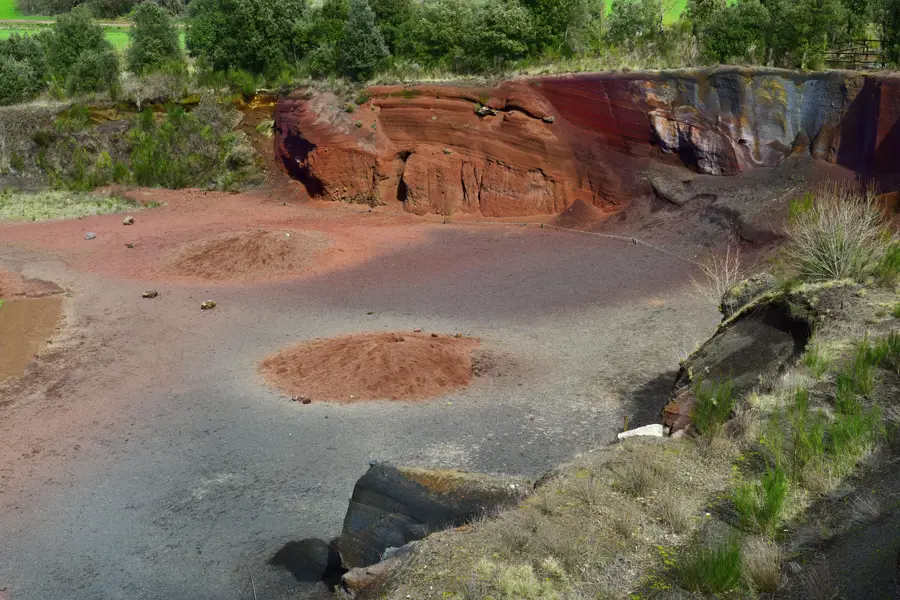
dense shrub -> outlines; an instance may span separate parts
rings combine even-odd
[[[586,52],[596,46],[600,37],[604,16],[605,2],[601,0],[523,0],[523,4],[528,10],[532,18],[533,35],[532,46],[536,51],[566,55],[578,52]]]
[[[770,22],[768,10],[757,0],[743,0],[733,5],[716,10],[706,15],[701,34],[701,41],[704,57],[716,63],[755,62],[763,60],[765,49],[765,38]]]
[[[402,25],[407,21],[411,13],[412,0],[371,0],[369,4],[374,12],[381,34],[387,46],[389,51],[393,52],[396,48],[398,38],[400,34]]]
[[[66,81],[66,90],[69,95],[103,91],[112,91],[116,89],[118,84],[119,66],[118,54],[112,49],[98,51],[90,50],[81,53],[76,61],[72,66]]]
[[[452,0],[426,0],[415,6],[409,21],[405,24],[402,37],[399,43],[400,54],[426,66],[452,65],[454,59],[462,55],[463,38],[466,32],[466,27],[474,20],[471,2]]]
[[[606,37],[609,43],[616,46],[632,47],[641,43],[649,41],[658,36],[662,31],[663,19],[662,6],[659,0],[612,0],[611,12],[608,18],[608,25]]]
[[[5,40],[0,40],[0,104],[7,105],[31,99],[46,87],[47,70],[44,49],[39,40],[33,37],[14,35]]]
[[[512,61],[525,56],[529,46],[533,40],[533,29],[531,15],[517,0],[501,0],[480,5],[469,15],[473,18],[465,27],[462,39],[462,67],[468,71],[483,72],[502,68]]]
[[[815,192],[792,204],[788,230],[788,242],[785,252],[788,263],[805,279],[816,281],[847,278],[861,280],[873,272],[892,247],[892,238],[886,222],[878,206],[875,194],[851,185],[835,183],[821,187]]]
[[[303,16],[306,4],[303,0],[193,0],[188,6],[186,41],[189,52],[198,59],[202,67],[216,70],[243,69],[254,73],[273,74],[281,70],[286,63],[297,59],[294,34]]]
[[[119,69],[118,57],[112,45],[106,40],[102,27],[94,21],[88,9],[80,7],[68,14],[59,16],[51,30],[42,40],[45,46],[49,73],[58,85],[62,86],[70,93],[92,92],[112,89],[117,84]]]
[[[347,22],[339,45],[341,68],[344,74],[355,79],[364,79],[370,77],[389,55],[388,50],[380,31],[375,21],[375,13],[368,4],[367,0],[350,0]]]
[[[155,71],[179,62],[183,60],[176,27],[170,14],[153,1],[148,0],[139,5],[132,13],[133,26],[129,29],[130,43],[126,52],[127,68],[134,73],[145,73]]]
[[[251,169],[255,154],[246,140],[230,131],[234,123],[230,108],[219,104],[210,97],[205,97],[193,112],[189,113],[180,107],[171,108],[161,120],[157,120],[153,112],[148,109],[138,115],[129,136],[132,145],[130,162],[133,180],[140,185],[180,188],[188,186],[207,186],[230,187]]]

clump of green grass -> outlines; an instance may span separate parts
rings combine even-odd
[[[52,219],[66,219],[134,210],[136,203],[120,197],[89,193],[56,190],[32,193],[18,192],[8,192],[0,193],[0,221],[34,221]]]
[[[900,319],[900,302],[897,302],[894,306],[892,310],[892,314],[894,318],[896,318]]]
[[[802,359],[803,364],[804,364],[812,377],[818,380],[822,378],[828,371],[832,363],[832,358],[830,353],[824,345],[819,340],[814,338],[808,344]]]
[[[789,488],[789,482],[786,474],[778,464],[770,467],[763,473],[759,481],[750,481],[738,485],[732,493],[732,502],[743,527],[769,535],[773,535],[782,517],[784,510]]]
[[[876,264],[873,273],[873,275],[878,283],[887,287],[896,285],[900,277],[900,243],[893,243],[888,248],[884,255]]]
[[[364,104],[369,101],[372,95],[367,92],[363,91],[358,93],[354,99],[354,102],[358,105]]]
[[[785,249],[786,260],[805,280],[820,281],[849,278],[861,281],[867,276],[892,267],[894,243],[888,225],[878,205],[877,197],[873,190],[865,190],[855,185],[834,182],[822,186],[791,205],[787,232],[789,241]],[[892,258],[882,266],[889,254]]]
[[[723,425],[729,418],[734,408],[735,401],[733,397],[733,381],[729,379],[721,382],[698,382],[695,388],[695,395],[696,401],[693,422],[699,432],[704,435],[715,436],[720,432]]]
[[[676,579],[680,586],[688,591],[712,594],[721,594],[736,590],[742,584],[742,555],[740,543],[737,539],[731,539],[720,546],[699,548],[681,558],[675,565],[675,573]]]

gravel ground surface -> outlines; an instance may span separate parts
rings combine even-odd
[[[250,286],[145,280],[133,269],[116,278],[121,243],[109,244],[110,259],[97,249],[70,251],[58,240],[67,226],[52,223],[50,236],[0,229],[0,267],[56,283],[68,290],[63,330],[20,379],[0,388],[0,596],[5,600],[180,598],[224,600],[253,597],[251,571],[258,599],[323,596],[323,586],[298,585],[287,572],[264,564],[288,540],[337,535],[354,482],[371,459],[536,476],[590,446],[612,441],[626,412],[638,426],[657,416],[678,360],[712,332],[719,318],[714,306],[690,293],[690,265],[637,245],[549,229],[437,224],[407,219],[365,241],[366,256],[297,279]],[[286,345],[313,338],[373,331],[415,330],[475,336],[494,361],[470,387],[430,401],[302,405],[268,388],[258,373],[259,361]],[[346,213],[325,234],[337,240],[335,252],[353,251],[353,235],[342,240],[336,229],[356,226],[363,216]],[[73,248],[85,226],[101,233],[122,221],[116,215],[70,225]],[[402,245],[390,242],[405,225],[414,231]],[[302,215],[293,217],[292,227],[316,229]],[[215,310],[200,311],[201,301],[215,299]],[[236,227],[218,214],[220,232]],[[158,289],[155,299],[141,299],[142,290]],[[128,235],[139,235],[141,214]]]

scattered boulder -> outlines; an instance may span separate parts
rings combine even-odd
[[[480,117],[491,116],[495,116],[499,113],[494,109],[490,108],[486,106],[479,106],[475,109],[475,113]]]
[[[555,117],[551,116],[545,116],[541,118],[544,123],[552,124],[555,121]]]
[[[719,328],[716,334],[684,361],[676,379],[675,389],[670,400],[663,410],[663,423],[675,432],[689,425],[695,401],[692,385],[698,381],[717,382],[732,380],[734,397],[740,397],[777,375],[803,352],[809,340],[817,314],[804,293],[762,299],[755,303],[752,310],[745,311]]]
[[[155,298],[159,295],[157,290],[149,290],[144,292],[143,291],[142,297],[145,298]]]
[[[776,288],[778,284],[777,279],[769,273],[761,273],[752,276],[731,287],[722,297],[719,310],[727,320],[743,307],[764,294]]]
[[[393,570],[403,562],[400,558],[391,558],[370,566],[353,568],[343,575],[341,583],[341,589],[345,597],[353,599],[358,597],[360,593],[386,580]]]
[[[129,216],[126,216],[123,220],[123,225],[128,226],[133,225],[135,221],[133,217]]]
[[[272,566],[282,566],[292,573],[298,581],[314,582],[323,580],[328,573],[340,569],[340,558],[332,544],[317,538],[309,538],[298,541],[291,541],[287,543],[267,562]]]
[[[630,430],[622,432],[617,435],[618,440],[621,440],[633,437],[649,436],[650,437],[663,437],[663,425],[657,423],[640,427]]]
[[[92,240],[96,238],[96,233],[92,232],[87,232],[84,237],[86,241],[87,240]]]
[[[125,246],[127,248],[132,249],[135,247],[135,243],[133,242],[128,242],[130,243],[126,243]]]
[[[203,310],[210,310],[216,307],[216,303],[214,301],[208,300],[202,303],[200,307]]]
[[[344,567],[349,569],[368,566],[378,563],[386,549],[402,546],[408,542],[420,539],[434,531],[463,524],[475,517],[498,507],[514,504],[532,491],[531,485],[523,479],[450,470],[402,467],[375,462],[356,483],[345,518],[338,546]]]

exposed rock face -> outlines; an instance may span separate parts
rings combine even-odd
[[[369,198],[401,202],[413,213],[468,214],[507,216],[559,213],[578,199],[606,211],[616,211],[637,192],[647,189],[640,172],[654,159],[675,163],[709,175],[734,175],[751,168],[776,166],[789,155],[804,154],[890,181],[900,170],[900,78],[867,76],[841,72],[813,73],[729,68],[676,73],[592,74],[512,80],[491,88],[426,85],[410,88],[387,86],[369,88],[370,100],[348,115],[342,100],[328,94],[295,93],[279,100],[275,118],[275,148],[287,171],[305,183],[311,194],[346,200]]]
[[[474,517],[492,509],[517,502],[531,491],[531,487],[524,480],[455,471],[391,466],[386,464],[374,464],[356,483],[345,518],[339,546],[342,561],[345,568],[365,567],[377,563],[388,548],[398,548],[413,540],[421,539],[433,531],[462,524]]]

